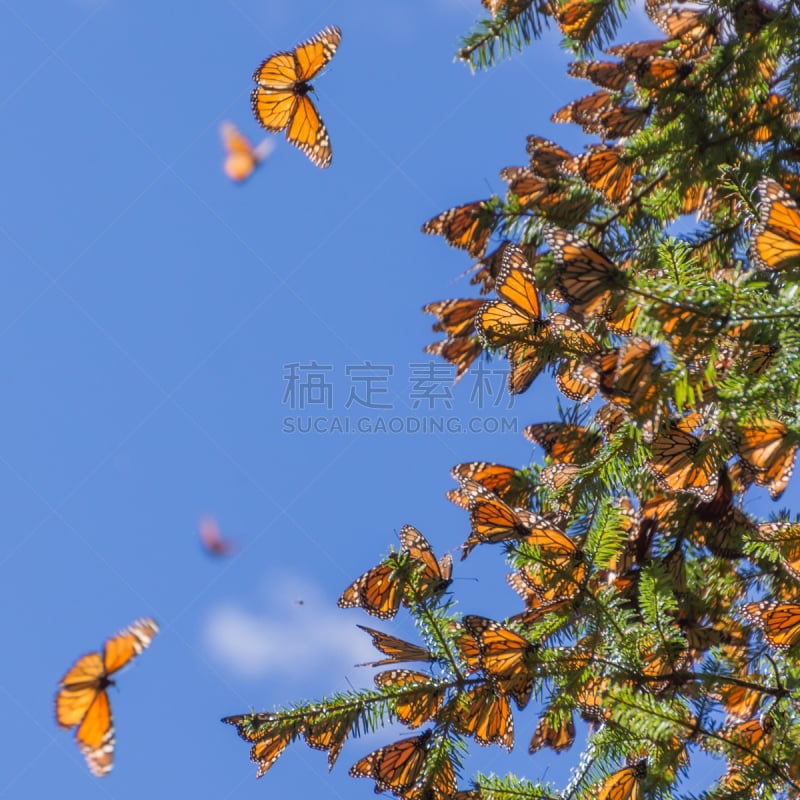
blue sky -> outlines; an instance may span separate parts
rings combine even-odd
[[[453,282],[471,261],[419,230],[421,223],[447,207],[503,191],[498,170],[525,162],[525,135],[537,132],[578,149],[580,132],[548,123],[552,111],[591,88],[562,74],[569,58],[559,50],[557,32],[489,73],[475,75],[452,59],[459,38],[482,10],[477,0],[385,0],[366,15],[356,3],[236,0],[211,4],[79,0],[39,3],[0,1],[0,140],[4,157],[0,221],[4,290],[0,295],[0,354],[5,380],[0,472],[6,533],[0,546],[0,602],[6,610],[0,689],[0,797],[131,798],[174,791],[200,798],[280,796],[371,797],[372,784],[346,777],[347,766],[393,733],[349,743],[330,778],[322,755],[297,743],[260,783],[243,744],[219,717],[370,683],[370,671],[351,667],[372,652],[356,621],[412,638],[408,619],[385,625],[334,605],[341,590],[385,553],[402,524],[415,524],[441,553],[468,535],[467,516],[444,500],[452,464],[475,459],[523,465],[540,455],[519,435],[286,433],[288,416],[358,418],[363,412],[347,398],[365,364],[392,368],[378,417],[502,418],[516,427],[556,418],[556,395],[543,383],[508,407],[479,407],[469,375],[454,389],[451,407],[414,408],[412,377],[433,362],[421,349],[437,338],[419,307],[432,300],[473,295],[467,281]],[[321,171],[283,140],[249,183],[235,187],[223,176],[218,124],[229,118],[255,141],[262,135],[249,110],[250,74],[268,54],[291,46],[331,23],[344,31],[339,53],[316,83],[316,101],[333,141],[333,166]],[[154,615],[163,630],[110,693],[118,730],[115,770],[103,781],[91,777],[69,733],[56,730],[52,708],[55,684],[73,660],[137,617]],[[456,591],[464,611],[503,614],[517,607],[494,552],[478,552],[457,571]],[[567,781],[570,756],[528,758],[527,741],[537,721],[531,709],[518,722],[518,743],[511,759],[496,747],[480,753],[480,768]],[[326,366],[332,407],[298,410],[286,400],[289,364]],[[197,543],[197,520],[210,513],[240,548],[229,560],[210,560]]]

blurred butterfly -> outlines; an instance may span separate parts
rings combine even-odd
[[[525,611],[510,617],[508,621],[523,625],[529,625],[541,619],[545,614],[563,607],[572,601],[572,597],[555,597],[553,591],[543,592],[541,586],[531,587],[531,577],[525,576],[520,572],[506,575],[507,583],[523,600],[525,604]]]
[[[586,79],[603,88],[618,92],[623,90],[630,79],[630,74],[623,63],[613,62],[582,61],[569,64],[568,74],[573,77]]]
[[[405,795],[421,777],[426,763],[429,742],[433,732],[429,730],[420,735],[403,739],[374,751],[358,761],[348,772],[353,777],[368,777],[375,780],[377,792],[387,791],[397,795]]]
[[[547,229],[545,233],[545,237],[554,257],[556,265],[556,286],[574,311],[586,317],[602,317],[620,302],[616,292],[625,288],[627,282],[625,272],[616,266],[605,256],[583,240],[566,231],[558,229]]]
[[[600,135],[601,140],[618,139],[632,135],[643,127],[654,107],[652,103],[644,107],[622,105],[599,113],[580,125],[585,133]]]
[[[782,558],[782,563],[785,569],[795,580],[800,581],[800,523],[784,521],[776,521],[759,524],[757,529],[760,540],[774,544]]]
[[[646,760],[641,760],[635,764],[627,766],[609,776],[601,786],[597,795],[597,800],[640,800],[641,796],[640,780],[646,775]]]
[[[759,223],[752,233],[751,255],[759,269],[777,270],[792,269],[800,266],[800,209],[792,197],[775,181],[769,178],[762,178],[758,185],[761,202]]]
[[[358,664],[355,666],[381,666],[400,662],[413,661],[433,661],[433,655],[429,650],[390,635],[360,624],[356,626],[372,636],[372,643],[375,648],[388,657],[378,661]]]
[[[213,517],[202,517],[198,524],[198,530],[201,543],[206,552],[215,557],[231,555],[237,549],[233,542],[223,537],[217,522]]]
[[[514,743],[514,727],[510,704],[507,695],[497,692],[492,683],[483,683],[471,688],[454,698],[454,710],[450,712],[457,728],[463,732],[474,735],[475,740],[482,746],[497,744],[511,751]]]
[[[665,50],[664,45],[668,43],[668,39],[661,39],[619,44],[608,47],[605,51],[606,53],[623,59],[623,64],[628,71],[634,70],[636,66],[644,60],[652,58],[664,52]]]
[[[394,713],[399,721],[411,729],[417,728],[428,720],[434,719],[443,706],[446,688],[433,685],[431,675],[416,671],[395,669],[375,674],[374,679],[375,685],[380,689],[388,689],[394,701]]]
[[[603,89],[571,102],[554,113],[551,117],[551,122],[564,123],[569,122],[578,124],[582,126],[593,124],[600,114],[615,109],[617,102],[616,95],[610,91]]]
[[[719,480],[718,468],[708,448],[704,446],[701,440],[683,428],[680,421],[671,421],[653,440],[651,446],[652,457],[646,462],[647,467],[662,487],[668,491],[677,492],[688,492],[697,496],[704,501],[711,501],[716,494]]]
[[[107,687],[116,683],[109,677],[120,670],[148,646],[158,631],[158,624],[152,619],[143,617],[106,641],[102,653],[94,652],[80,657],[61,679],[55,700],[56,720],[59,726],[66,729],[77,727],[75,738],[91,772],[96,776],[103,777],[112,770],[115,739],[115,734],[107,691]]]
[[[620,147],[596,145],[589,147],[587,153],[575,157],[564,164],[564,170],[569,173],[578,175],[587,185],[604,195],[609,202],[616,205],[627,204],[631,199],[633,187],[634,163]]]
[[[576,734],[572,711],[558,719],[550,712],[545,712],[540,719],[532,737],[529,747],[529,753],[534,753],[546,746],[557,752],[569,749],[574,742]]]
[[[794,603],[779,603],[768,601],[763,601],[746,604],[743,609],[744,615],[752,622],[762,629],[769,644],[776,648],[787,649],[793,646],[800,638],[800,604]]]
[[[483,258],[495,223],[495,215],[485,201],[476,201],[451,208],[425,222],[422,227],[423,233],[442,235],[452,247],[467,250],[470,255],[477,258]]]
[[[243,714],[223,718],[222,722],[236,726],[238,735],[246,741],[253,742],[250,752],[250,758],[257,766],[256,778],[261,778],[274,764],[288,745],[302,730],[302,724],[280,729],[271,724],[276,721],[271,714]]]
[[[671,38],[680,40],[682,46],[675,52],[687,58],[698,58],[705,55],[716,40],[716,25],[714,21],[705,11],[690,9],[680,9],[673,6],[666,7],[661,0],[648,0],[645,5],[646,11],[652,20]]]
[[[653,93],[667,89],[676,85],[681,82],[693,72],[695,66],[694,62],[664,57],[644,59],[637,64],[634,73],[634,78],[638,89]]]
[[[220,131],[226,156],[223,167],[225,173],[232,181],[241,182],[250,177],[256,168],[274,149],[274,140],[265,138],[259,145],[254,147],[251,143],[238,129],[233,123],[225,121],[221,125]]]
[[[297,45],[292,52],[283,51],[269,56],[252,75],[257,85],[251,92],[251,104],[255,117],[264,128],[276,133],[285,129],[287,140],[307,155],[313,164],[324,169],[331,165],[332,152],[328,133],[314,105],[307,95],[313,88],[309,82],[328,63],[335,53],[341,40],[341,30],[335,26],[329,26],[308,40]]]
[[[512,696],[520,710],[526,706],[530,698],[533,686],[532,670],[538,662],[536,646],[510,629],[493,620],[478,616],[468,615],[463,618],[463,624],[468,633],[473,637],[478,649],[480,666],[500,693]]]
[[[793,471],[799,440],[797,434],[790,432],[784,422],[772,419],[765,419],[757,424],[748,426],[740,426],[737,433],[737,448],[743,462],[751,472],[757,485],[767,487],[770,495],[774,499],[778,499],[787,487]]]
[[[482,338],[490,345],[496,346],[524,339],[529,332],[534,333],[541,322],[541,308],[535,280],[524,253],[514,245],[507,245],[495,288],[499,299],[485,303],[480,310],[477,317],[477,328]]]
[[[570,224],[573,220],[584,217],[593,206],[593,199],[584,193],[576,192],[575,187],[561,177],[557,179],[546,179],[535,174],[532,169],[525,167],[507,167],[500,171],[500,176],[508,185],[510,194],[515,196],[518,203],[522,208],[537,211],[555,224]]]

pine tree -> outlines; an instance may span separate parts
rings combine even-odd
[[[366,626],[380,655],[375,691],[345,692],[314,703],[226,718],[249,743],[260,776],[297,737],[326,752],[332,767],[346,738],[399,720],[410,734],[363,757],[349,772],[375,780],[376,788],[409,800],[557,798],[616,800],[682,796],[681,784],[703,751],[725,764],[723,777],[705,787],[704,798],[800,797],[800,523],[785,511],[761,521],[745,511],[749,493],[764,488],[777,500],[789,482],[800,437],[800,207],[800,116],[800,21],[794,1],[776,9],[756,0],[724,0],[690,8],[648,0],[646,12],[665,34],[660,40],[611,44],[628,4],[586,0],[536,4],[528,0],[482,0],[492,16],[465,39],[458,54],[477,70],[525,46],[554,22],[577,57],[569,73],[593,82],[596,91],[555,111],[554,121],[576,123],[601,141],[577,156],[538,136],[527,137],[527,164],[502,170],[508,193],[447,210],[422,226],[478,260],[471,282],[496,299],[460,298],[426,306],[446,338],[427,348],[455,364],[459,378],[485,350],[510,361],[509,391],[518,395],[550,374],[571,405],[559,421],[532,424],[525,435],[545,451],[545,464],[515,468],[480,462],[458,465],[449,498],[468,513],[472,531],[461,552],[495,544],[514,570],[509,581],[525,604],[501,621],[457,613],[448,558],[437,561],[423,535],[406,525],[400,547],[346,589],[338,603],[389,620],[403,607],[418,625],[420,642],[406,642]],[[472,788],[458,788],[456,776],[466,775],[464,739],[510,748],[514,741],[513,717],[535,695],[544,709],[529,749],[565,750],[574,743],[576,715],[591,726],[588,741],[568,791],[521,777],[476,777]]]

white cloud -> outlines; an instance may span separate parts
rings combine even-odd
[[[356,617],[329,605],[317,588],[293,579],[269,580],[271,589],[266,607],[259,611],[248,610],[232,602],[219,605],[209,612],[204,627],[205,644],[215,660],[240,677],[251,679],[273,678],[294,682],[307,681],[309,677],[353,674],[352,665],[375,658],[370,638],[355,627]],[[364,669],[364,683],[369,681],[371,673]]]

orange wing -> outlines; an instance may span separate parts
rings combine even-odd
[[[433,732],[427,731],[421,735],[400,740],[392,744],[372,752],[360,760],[350,769],[349,774],[354,777],[369,777],[375,779],[377,791],[388,791],[397,795],[404,795],[411,789],[421,776],[426,761],[428,744]]]
[[[247,138],[230,122],[223,122],[220,129],[224,149],[226,154],[226,158],[223,167],[226,174],[231,180],[238,182],[245,180],[252,174],[258,162],[255,149]]]
[[[115,740],[114,730],[108,697],[105,689],[97,692],[94,700],[89,707],[76,733],[76,740],[85,758],[91,772],[98,777],[102,777],[109,773],[113,765],[113,756]]]
[[[396,558],[390,556],[387,560],[366,572],[344,590],[338,601],[338,607],[343,608],[361,607],[368,613],[381,619],[391,619],[397,614],[402,598],[402,580],[397,573],[398,564]]]
[[[759,223],[753,232],[751,254],[758,267],[762,269],[777,270],[800,267],[800,209],[790,195],[774,180],[763,178],[757,186],[762,200]]]
[[[102,682],[105,675],[102,658],[99,653],[92,653],[80,657],[60,681],[60,690],[56,696],[56,719],[59,726],[63,728],[70,728],[76,726],[82,721],[102,686]]]
[[[294,52],[298,80],[303,81],[311,80],[331,59],[335,53],[341,40],[342,32],[337,26],[328,26],[310,39],[296,46]]]
[[[136,621],[125,630],[106,641],[104,652],[104,660],[105,674],[110,675],[117,671],[142,652],[149,645],[159,629],[157,624],[152,618],[143,618]]]
[[[417,585],[418,595],[416,599],[422,600],[437,596],[443,592],[451,583],[452,561],[450,554],[446,554],[438,562],[427,540],[417,529],[410,525],[405,525],[399,532],[402,551],[408,553],[410,559],[419,564],[417,568]]]
[[[458,697],[455,702],[466,704],[456,709],[455,720],[457,727],[464,732],[472,734],[480,745],[498,744],[510,751],[514,743],[514,729],[513,718],[507,695],[498,693],[490,683],[483,683],[469,690]]]
[[[635,765],[627,766],[609,776],[603,784],[597,796],[598,800],[637,800],[641,797],[640,778],[644,776],[647,762],[641,762]]]
[[[788,649],[797,642],[800,637],[800,605],[795,603],[777,603],[765,601],[746,604],[743,610],[745,615],[762,629],[769,643],[774,647],[782,649]]]
[[[425,233],[444,236],[447,242],[453,247],[467,250],[474,258],[483,258],[494,224],[494,215],[487,211],[485,201],[476,201],[448,209],[424,223],[421,230]]]
[[[673,422],[662,432],[654,438],[651,446],[653,457],[645,464],[661,486],[668,491],[692,493],[705,502],[712,500],[716,493],[719,480],[718,468],[708,451],[701,451],[701,440],[681,428],[679,422]]]
[[[434,659],[431,652],[424,648],[360,624],[358,627],[368,633],[372,638],[372,644],[381,652],[385,654],[388,658],[373,662],[368,662],[356,666],[377,666],[406,661],[430,661]]]
[[[631,198],[633,186],[632,181],[634,170],[632,162],[624,156],[620,147],[590,146],[588,153],[577,156],[565,164],[565,171],[580,176],[589,186],[603,194],[611,203],[618,205],[627,203]]]
[[[572,714],[571,712],[557,724],[553,726],[551,718],[546,714],[541,717],[537,725],[529,746],[529,753],[534,753],[546,745],[556,752],[569,749],[575,740],[575,728]]]
[[[315,165],[322,168],[330,166],[332,159],[332,151],[329,137],[326,129],[314,105],[305,94],[297,98],[297,104],[286,132],[287,140],[304,152]]]

